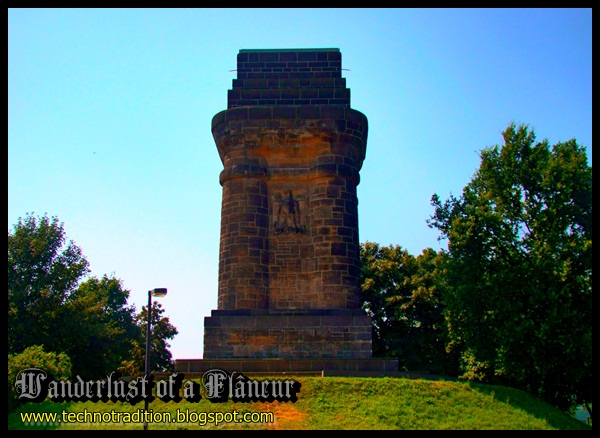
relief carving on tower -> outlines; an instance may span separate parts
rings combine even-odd
[[[273,201],[273,230],[275,235],[286,234],[302,234],[306,233],[306,226],[304,220],[304,195],[295,193],[291,190],[285,191],[281,191],[274,196]]]

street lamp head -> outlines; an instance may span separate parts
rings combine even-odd
[[[150,294],[155,297],[163,297],[167,295],[167,288],[155,288],[150,291]]]

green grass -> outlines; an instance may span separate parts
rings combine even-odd
[[[506,387],[457,382],[396,378],[285,376],[301,382],[301,387],[297,402],[250,403],[213,403],[203,398],[197,404],[185,401],[164,403],[157,399],[148,406],[155,412],[169,412],[174,418],[177,412],[216,413],[273,413],[275,422],[270,423],[226,423],[201,425],[197,423],[149,423],[149,429],[247,429],[252,430],[275,429],[352,429],[375,430],[385,429],[424,430],[591,430],[590,426],[524,392]],[[57,429],[61,430],[112,429],[140,430],[144,423],[96,423],[78,424],[74,423],[24,424],[20,414],[35,412],[57,413],[68,412],[137,412],[144,407],[143,401],[133,406],[128,403],[74,402],[55,403],[48,400],[38,404],[28,403],[8,415],[8,430]]]

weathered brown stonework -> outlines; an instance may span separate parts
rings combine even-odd
[[[340,358],[347,359],[371,357],[371,321],[361,310],[329,309],[314,310],[303,312],[287,312],[246,310],[230,311],[214,310],[205,323],[205,339],[204,358],[274,358],[295,359],[318,358]]]
[[[365,156],[368,128],[367,117],[350,107],[350,92],[341,76],[341,54],[338,49],[283,49],[279,50],[241,50],[238,56],[237,78],[228,94],[228,109],[216,114],[212,121],[212,131],[223,167],[220,177],[222,189],[221,234],[219,260],[218,309],[205,319],[204,359],[264,358],[301,359],[323,358],[371,359],[371,320],[360,307],[358,211],[357,186],[360,181],[359,173]]]
[[[314,109],[315,119],[292,118],[284,119],[264,118],[272,115],[272,108],[258,108],[269,110],[253,113],[252,108],[239,108],[218,113],[213,120],[213,133],[224,167],[220,179],[223,189],[219,283],[219,309],[256,309],[360,308],[358,279],[359,262],[358,219],[356,189],[359,179],[359,171],[364,157],[367,122],[363,115],[351,109],[340,107],[336,119],[322,118],[320,106]],[[246,118],[238,119],[242,109]],[[291,107],[296,112],[303,107]]]

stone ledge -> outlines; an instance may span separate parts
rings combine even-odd
[[[394,359],[382,359],[378,358],[366,359],[290,359],[268,358],[266,359],[175,359],[175,372],[190,373],[199,373],[217,368],[229,372],[237,371],[242,373],[259,372],[289,373],[296,372],[304,373],[309,372],[321,373],[325,375],[356,375],[362,373],[376,374],[383,373],[398,373],[398,361]]]
[[[319,309],[312,309],[291,309],[287,310],[265,309],[239,309],[223,310],[215,309],[211,310],[211,316],[215,317],[218,316],[363,316],[367,315],[365,311],[361,309],[331,308]]]
[[[324,119],[348,120],[366,128],[368,125],[367,117],[361,112],[343,105],[284,105],[280,106],[268,105],[261,106],[240,106],[220,111],[213,118],[211,124],[213,130],[218,125],[225,122],[244,120],[287,119],[299,120],[299,126],[306,125],[306,119],[318,120],[320,125]]]

